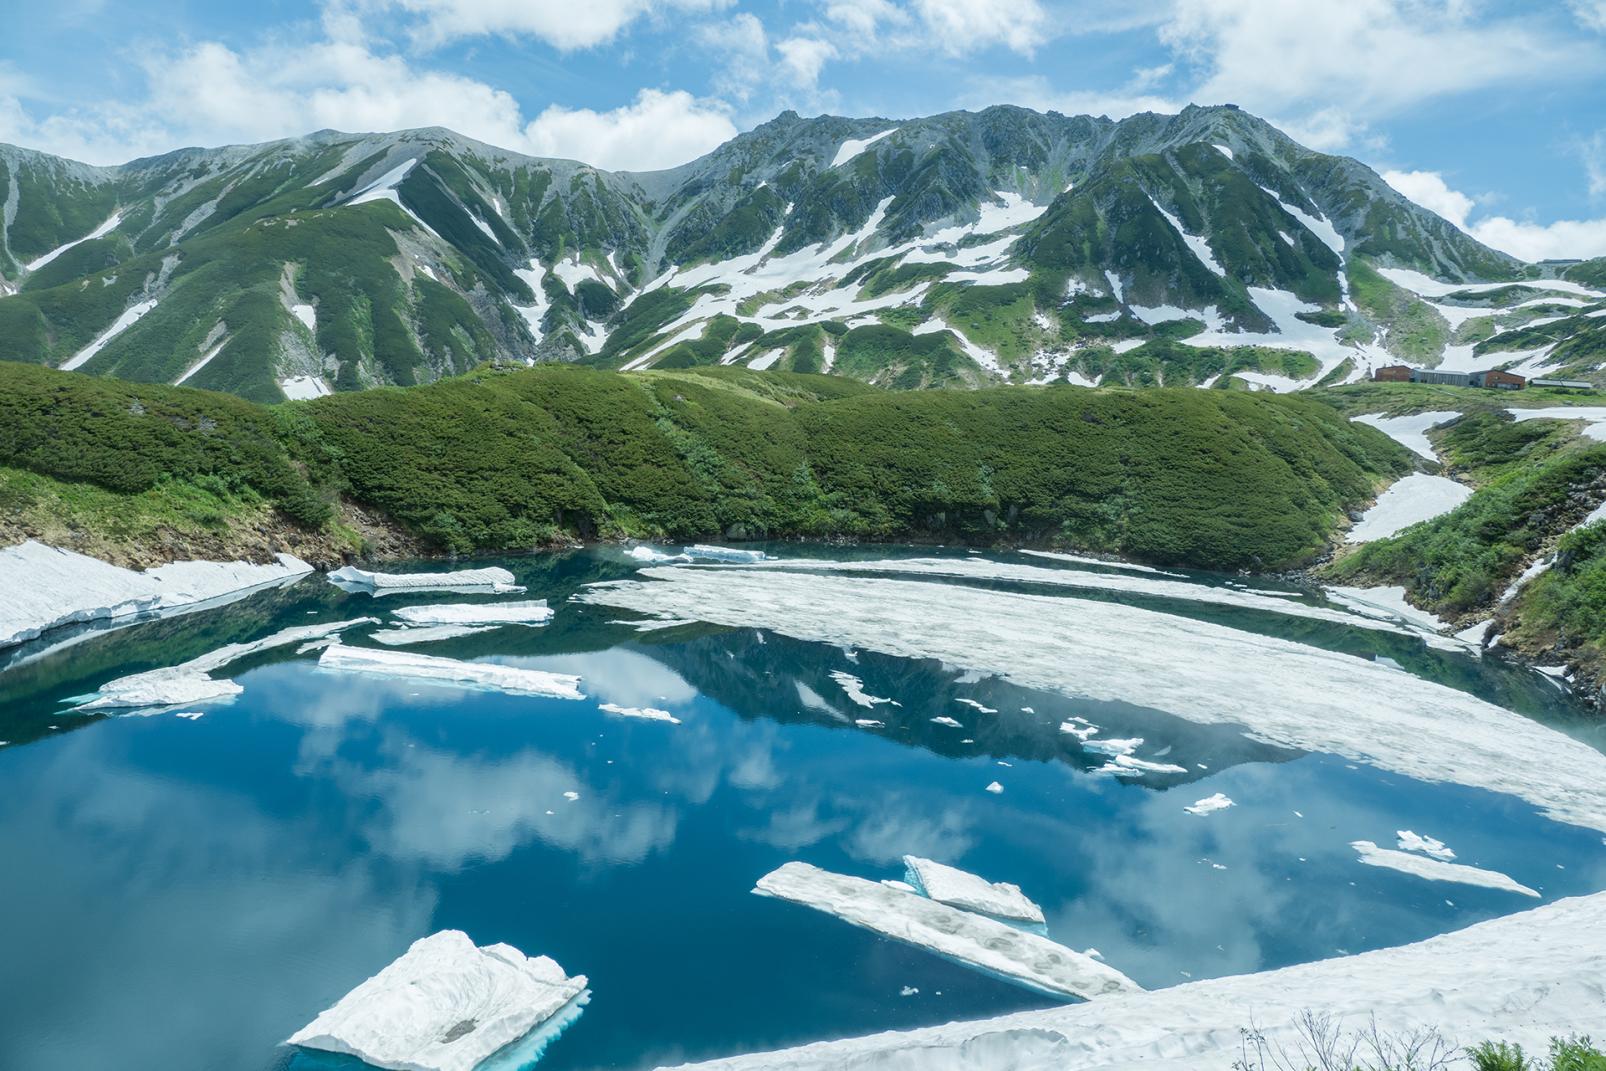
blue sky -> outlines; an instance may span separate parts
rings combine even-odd
[[[1606,255],[1606,0],[1503,3],[1488,0],[614,0],[262,0],[249,4],[194,0],[16,0],[0,50],[0,139],[102,164],[187,145],[258,141],[325,128],[372,130],[438,124],[523,152],[574,157],[608,168],[652,168],[683,162],[788,107],[803,112],[902,117],[1003,103],[1112,116],[1229,100],[1270,119],[1311,147],[1357,156],[1386,174],[1398,188],[1492,244],[1526,257]]]

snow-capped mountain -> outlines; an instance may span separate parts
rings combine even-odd
[[[0,145],[0,357],[135,379],[211,387],[262,400],[437,378],[490,359],[575,361],[631,369],[718,363],[836,373],[898,387],[1056,381],[1295,386],[1357,378],[1384,363],[1561,370],[1590,375],[1606,356],[1606,264],[1526,265],[1488,248],[1400,195],[1360,162],[1306,150],[1262,120],[1227,105],[1113,120],[1001,107],[908,120],[779,117],[679,169],[613,174],[577,162],[523,157],[438,128],[374,135],[320,134],[262,145],[186,150],[103,169]]]

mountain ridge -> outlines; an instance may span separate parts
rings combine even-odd
[[[620,368],[742,362],[752,367],[835,372],[890,386],[966,386],[1005,380],[1291,387],[1405,358],[1443,359],[1464,319],[1376,272],[1417,273],[1430,281],[1518,283],[1547,271],[1489,249],[1396,192],[1361,162],[1314,152],[1237,107],[1222,105],[1115,120],[1003,106],[902,120],[783,114],[676,168],[635,173],[519,154],[437,127],[365,135],[326,131],[254,145],[180,149],[105,169],[0,145],[6,208],[0,233],[0,356],[140,380],[214,387],[268,402],[289,395],[426,381],[490,361],[568,360]],[[1534,318],[1500,310],[1472,347]]]

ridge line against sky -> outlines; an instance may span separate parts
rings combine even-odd
[[[1543,4],[1489,0],[908,0],[335,0],[282,0],[270,5],[207,4],[192,0],[19,0],[0,46],[0,140],[94,163],[114,163],[183,146],[265,141],[328,128],[362,132],[436,125],[532,155],[570,157],[610,169],[653,169],[685,162],[782,111],[909,117],[1002,103],[1119,118],[1141,111],[1175,112],[1188,103],[1237,103],[1314,148],[1353,155],[1377,168],[1396,188],[1494,247],[1528,258],[1606,255],[1606,0],[1564,0]]]

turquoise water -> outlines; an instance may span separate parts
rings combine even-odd
[[[544,629],[509,628],[407,650],[579,673],[587,702],[527,698],[319,671],[314,654],[269,653],[226,671],[246,689],[234,702],[197,707],[205,715],[85,719],[62,702],[110,679],[282,628],[460,597],[348,595],[315,578],[215,610],[6,653],[0,684],[0,840],[0,1068],[267,1069],[308,1063],[277,1043],[425,934],[447,927],[551,957],[591,980],[592,1004],[540,1063],[543,1069],[637,1068],[814,1040],[1048,1006],[1042,997],[797,906],[750,895],[755,879],[792,858],[863,877],[901,877],[903,853],[923,854],[1020,887],[1043,906],[1056,941],[1089,949],[1150,988],[1398,944],[1534,905],[1530,899],[1360,866],[1348,843],[1411,828],[1449,842],[1462,861],[1502,871],[1552,898],[1606,888],[1606,850],[1598,833],[1548,822],[1522,802],[1478,790],[1420,783],[1325,755],[1288,752],[1127,704],[1083,702],[990,680],[966,683],[958,668],[697,625],[640,635],[605,609],[563,603],[582,584],[632,572],[615,549],[499,561],[559,610]],[[1538,675],[1375,632],[1238,610],[1129,600],[1398,664],[1598,741],[1599,730]],[[1072,715],[1187,757],[1191,772],[1124,783],[1088,772],[1105,761],[1056,728]],[[902,701],[869,714],[847,702],[831,671],[853,672],[870,693]],[[597,703],[669,708],[680,726],[616,718]],[[1203,820],[1181,808],[1219,790],[1238,806]],[[887,720],[884,732],[852,727],[855,715]],[[990,716],[954,703],[958,696],[998,709]],[[929,722],[940,713],[964,723],[958,731]]]

